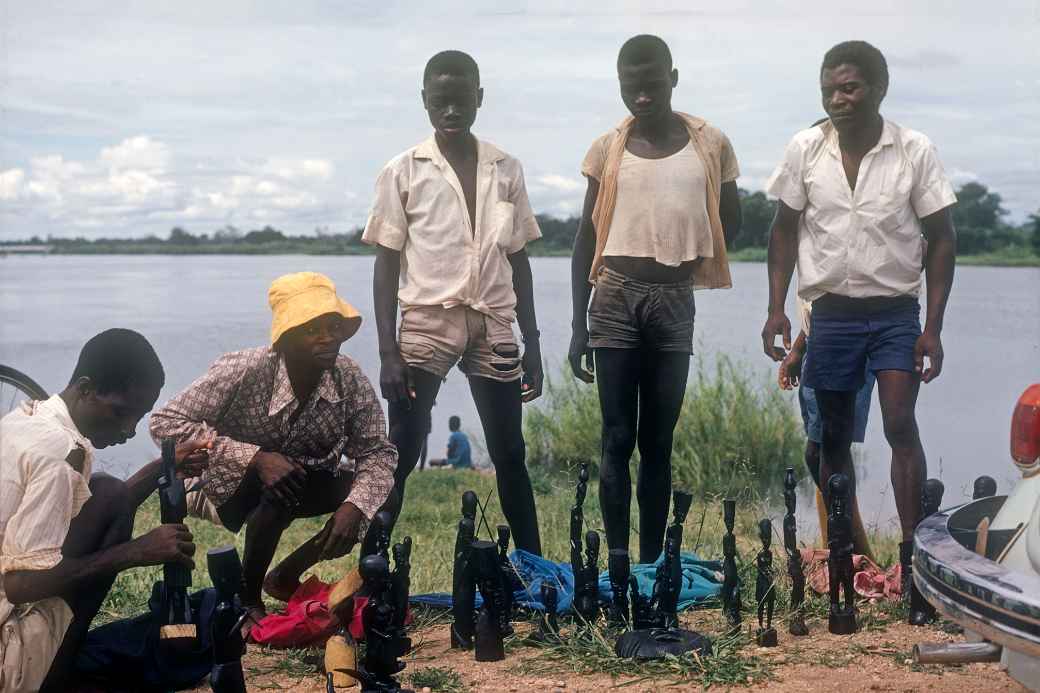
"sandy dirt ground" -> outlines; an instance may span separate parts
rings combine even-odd
[[[770,680],[729,687],[713,687],[713,690],[756,690],[787,693],[876,691],[883,692],[929,691],[936,693],[988,693],[996,691],[1027,693],[1026,689],[1007,676],[996,663],[953,666],[922,666],[911,663],[911,647],[922,640],[947,641],[962,639],[937,628],[913,628],[903,623],[891,624],[875,630],[864,630],[852,636],[834,636],[827,632],[826,623],[813,618],[809,637],[796,638],[781,631],[779,648],[762,648],[749,644],[741,653],[770,661]],[[539,650],[525,646],[514,646],[501,663],[477,663],[472,653],[448,649],[447,626],[442,624],[412,633],[413,642],[421,645],[408,660],[404,676],[425,667],[449,668],[459,673],[463,685],[471,691],[525,692],[530,691],[601,691],[615,687],[634,692],[669,690],[702,690],[703,686],[696,678],[680,681],[667,679],[647,680],[614,678],[604,675],[581,675],[564,669],[548,675],[524,675],[522,663],[537,656]],[[245,662],[250,690],[285,690],[299,693],[325,691],[322,675],[318,672],[322,659],[321,650],[302,656],[297,652],[293,666],[285,667],[286,654],[251,646]],[[718,629],[718,611],[702,611],[685,618],[687,627],[711,632]]]

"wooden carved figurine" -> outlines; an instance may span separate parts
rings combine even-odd
[[[759,628],[756,635],[757,644],[762,647],[775,647],[778,643],[777,632],[772,626],[772,620],[776,596],[774,585],[774,578],[771,547],[772,531],[771,520],[764,519],[759,522],[759,534],[762,544],[762,548],[756,558],[757,575],[756,580],[756,597]]]
[[[937,616],[935,608],[927,601],[913,583],[911,578],[909,582],[909,607],[908,622],[912,625],[919,626],[924,625],[934,620]],[[938,512],[944,493],[944,484],[939,480],[935,478],[926,480],[922,494],[922,519]]]
[[[787,570],[792,584],[789,607],[788,629],[790,634],[797,636],[806,636],[808,632],[802,611],[805,592],[805,581],[800,552],[797,545],[796,500],[796,480],[793,467],[788,467],[785,474],[784,485],[784,496],[786,512],[783,522],[784,544],[787,557]]]
[[[462,517],[458,524],[453,565],[452,604],[453,621],[450,625],[450,644],[451,648],[472,649],[475,626],[475,585],[470,566],[472,546],[475,536],[475,521],[478,499],[474,491],[466,491],[462,498]]]
[[[984,475],[979,477],[974,481],[973,488],[973,500],[995,496],[998,488],[996,482],[991,476]]]
[[[608,621],[611,626],[622,628],[628,626],[629,618],[628,584],[630,573],[630,559],[628,549],[610,549],[608,553],[608,571],[612,594],[608,615]]]
[[[722,600],[723,612],[731,629],[739,628],[741,621],[741,609],[740,586],[736,560],[736,540],[733,532],[735,520],[735,500],[727,499],[723,501],[724,521],[726,532],[723,538],[723,571],[724,577],[720,595]]]
[[[828,567],[830,607],[829,616],[829,631],[834,634],[847,635],[856,632],[858,628],[854,606],[853,569],[852,556],[853,552],[852,523],[849,498],[850,484],[848,477],[843,474],[832,474],[827,483],[830,509],[828,517],[828,546],[829,550]]]

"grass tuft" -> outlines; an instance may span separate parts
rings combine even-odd
[[[470,689],[466,686],[457,672],[443,667],[427,667],[414,670],[408,677],[409,682],[418,690],[428,686],[433,692],[454,693],[467,693]]]

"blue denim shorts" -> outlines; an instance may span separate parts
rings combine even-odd
[[[799,387],[798,395],[802,418],[807,439],[816,443],[822,443],[822,419],[820,415],[814,389],[803,384]],[[873,391],[876,379],[868,364],[866,371],[864,384],[858,391],[856,396],[853,435],[852,441],[858,443],[864,442]]]
[[[867,369],[874,373],[885,370],[915,371],[914,354],[916,342],[921,335],[920,306],[916,299],[881,303],[884,309],[873,311],[879,304],[868,299],[850,299],[838,297],[841,301],[814,302],[810,322],[810,329],[802,380],[805,385],[818,390],[843,391],[857,391],[863,386]]]

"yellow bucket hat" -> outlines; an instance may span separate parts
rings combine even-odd
[[[325,275],[313,272],[300,272],[281,276],[273,281],[268,292],[268,299],[273,315],[271,331],[271,343],[275,344],[286,331],[304,324],[322,315],[333,313],[340,315],[346,322],[347,340],[356,333],[362,321],[361,315],[353,306],[339,298],[336,292],[334,283]]]

